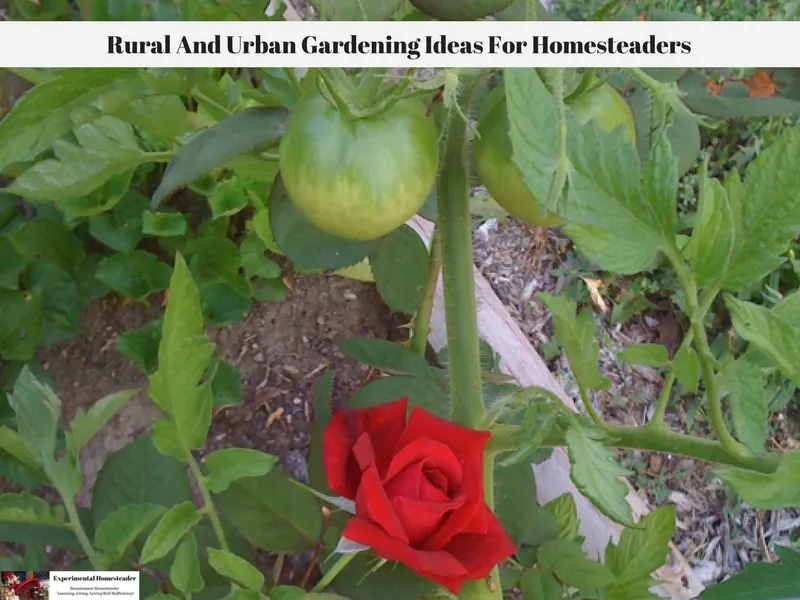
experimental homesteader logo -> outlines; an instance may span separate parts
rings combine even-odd
[[[70,600],[104,598],[112,598],[122,600],[139,600],[140,596],[139,585],[139,571],[96,571],[80,572],[72,571],[66,572],[52,571],[50,575],[50,600]]]

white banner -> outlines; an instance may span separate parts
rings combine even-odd
[[[49,600],[93,600],[103,597],[109,597],[109,600],[140,600],[139,575],[139,571],[51,571],[49,582]]]
[[[0,67],[491,67],[765,67],[800,67],[800,22],[477,22],[0,22]]]

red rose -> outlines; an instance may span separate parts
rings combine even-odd
[[[379,557],[400,562],[422,576],[440,584],[456,594],[465,580],[478,580],[487,576],[497,563],[515,553],[515,547],[484,500],[483,479],[483,453],[490,434],[455,425],[414,407],[406,424],[407,398],[365,409],[338,411],[325,430],[323,441],[323,461],[329,487],[335,493],[355,501],[355,516],[347,523],[343,537],[371,548]]]

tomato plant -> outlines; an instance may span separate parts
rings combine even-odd
[[[329,68],[299,74],[289,69],[40,70],[19,72],[34,86],[0,122],[0,170],[7,184],[0,196],[0,348],[4,389],[0,402],[0,471],[27,491],[0,495],[0,541],[25,545],[25,556],[0,557],[3,567],[17,567],[43,545],[66,549],[75,559],[71,569],[142,569],[143,592],[148,599],[313,600],[332,590],[331,598],[416,600],[446,596],[472,600],[499,600],[505,591],[531,600],[650,598],[675,528],[675,514],[667,505],[635,520],[615,449],[640,449],[708,461],[745,502],[765,510],[800,506],[800,453],[768,445],[767,378],[777,375],[800,386],[799,291],[767,307],[748,301],[748,292],[785,261],[800,226],[800,128],[787,127],[744,169],[719,180],[701,168],[696,179],[697,210],[688,222],[678,216],[678,178],[700,154],[698,128],[712,118],[800,113],[797,69],[773,70],[786,95],[754,100],[731,91],[711,94],[713,74],[701,69],[517,69],[361,70]],[[553,337],[575,379],[580,412],[569,411],[548,389],[520,386],[503,375],[477,328],[471,220],[471,184],[481,182],[512,215],[548,227],[559,223],[574,250],[600,270],[622,276],[663,268],[678,282],[672,300],[688,313],[690,327],[674,355],[654,343],[630,345],[617,358],[663,373],[663,388],[648,422],[639,428],[605,421],[592,400],[610,384],[600,371],[592,316],[562,296],[539,295],[554,324]],[[382,374],[333,410],[333,371],[317,378],[308,485],[280,470],[277,456],[246,448],[221,448],[198,460],[216,408],[239,398],[241,383],[235,366],[216,354],[208,330],[243,320],[253,302],[281,301],[286,270],[343,272],[355,266],[392,310],[407,316],[410,335],[401,345],[378,339],[346,339],[340,352]],[[166,304],[163,317],[120,336],[114,346],[148,376],[148,394],[158,411],[152,433],[137,438],[105,461],[85,511],[75,503],[83,482],[80,465],[88,443],[139,390],[122,390],[100,399],[63,426],[61,401],[34,360],[37,347],[75,336],[88,303],[112,292],[137,303],[157,297]],[[540,507],[531,466],[555,448],[566,448],[574,487],[622,530],[597,561],[583,555],[576,499],[567,493]],[[800,595],[797,551],[778,547],[780,563],[756,565],[700,595],[704,600],[729,597],[787,598]],[[419,1],[417,12],[390,2],[367,3],[368,15],[397,18],[512,16],[531,4],[481,0],[436,4]],[[705,407],[713,436],[699,437],[666,424],[671,391],[678,382]],[[254,565],[256,548],[281,556],[310,552],[314,568],[299,587],[286,586]],[[265,18],[258,1],[209,1],[179,4],[182,18]],[[435,290],[441,278],[448,345],[436,355],[427,345]],[[725,310],[732,326],[729,344],[712,344],[706,326],[711,309]],[[319,17],[339,20],[365,3],[318,3]],[[416,213],[435,225],[429,247],[405,221]],[[55,507],[33,492],[43,485],[61,500]],[[75,18],[75,7],[55,1],[41,7],[59,7]]]

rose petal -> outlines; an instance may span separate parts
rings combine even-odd
[[[485,503],[482,510],[486,515],[487,529],[486,534],[461,534],[454,536],[444,549],[455,557],[465,566],[469,573],[467,579],[476,580],[486,577],[495,565],[516,553],[516,548],[498,520]]]
[[[481,459],[478,464],[482,464],[483,450],[491,435],[489,431],[479,431],[463,427],[437,417],[421,408],[412,407],[407,425],[402,434],[398,443],[398,448],[403,448],[417,438],[427,438],[441,442],[449,448],[458,456]]]
[[[463,506],[464,498],[453,501],[439,502],[427,502],[401,497],[392,497],[391,501],[397,515],[408,538],[410,545],[415,546],[429,538],[450,512]]]
[[[386,493],[375,465],[373,463],[362,475],[361,483],[356,498],[356,515],[374,523],[383,529],[389,535],[407,544],[409,543],[409,539],[398,516],[392,503]]]
[[[448,488],[458,489],[462,482],[463,475],[461,463],[449,446],[432,437],[424,436],[411,440],[402,446],[391,461],[385,477],[387,482],[408,466],[417,463],[422,463],[425,468],[434,469],[442,473],[448,481]],[[411,409],[413,415],[415,409]],[[406,436],[400,436],[402,440]]]
[[[361,470],[353,455],[353,447],[363,433],[369,434],[374,449],[375,461],[381,474],[387,468],[406,423],[407,398],[387,403],[364,409],[342,409],[333,416],[323,435],[323,464],[329,488],[334,493],[349,499],[355,499],[361,475]]]
[[[442,551],[422,551],[414,549],[385,534],[382,530],[366,520],[356,517],[349,520],[342,535],[355,542],[369,546],[376,555],[387,560],[397,561],[403,564],[421,576],[442,585],[456,595],[466,577],[467,572],[463,565],[451,555]]]

